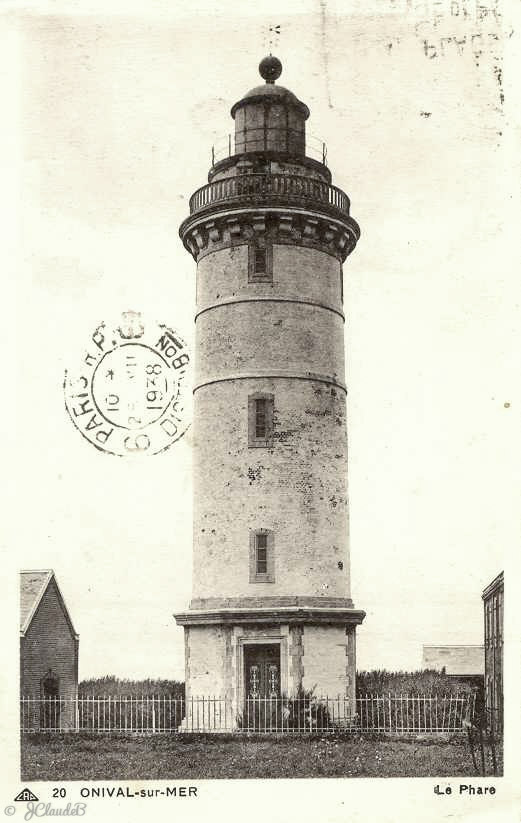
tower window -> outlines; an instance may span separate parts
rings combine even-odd
[[[267,529],[261,529],[250,532],[250,583],[268,583],[275,582],[274,569],[274,536],[272,531]]]
[[[273,440],[273,425],[274,397],[270,394],[255,394],[248,397],[248,445],[251,447],[268,447],[272,446]]]
[[[255,274],[266,274],[266,248],[255,248],[254,253],[254,264]]]
[[[258,238],[249,244],[249,252],[248,279],[250,283],[263,282],[271,283],[273,281],[272,260],[272,244],[264,238]]]
[[[264,398],[257,398],[255,401],[255,435],[256,439],[266,439],[266,428],[267,430],[266,422],[267,400]]]
[[[256,534],[256,552],[255,565],[256,574],[267,574],[267,534]]]

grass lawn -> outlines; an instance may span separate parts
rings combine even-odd
[[[81,780],[264,778],[318,777],[412,777],[471,776],[475,774],[469,749],[465,742],[374,740],[361,738],[305,737],[262,738],[174,735],[134,737],[120,737],[108,735],[27,734],[22,736],[21,780]]]

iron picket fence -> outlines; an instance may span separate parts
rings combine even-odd
[[[450,694],[418,695],[389,693],[357,696],[355,713],[350,698],[307,695],[292,698],[283,696],[248,697],[239,712],[231,699],[220,697],[194,697],[187,699],[165,695],[121,696],[83,696],[76,698],[54,697],[22,697],[20,703],[20,723],[22,732],[78,732],[144,734],[189,732],[266,733],[337,733],[342,731],[387,734],[416,734],[459,733],[465,731],[474,714],[475,694]]]
[[[454,733],[466,731],[465,723],[473,717],[475,702],[475,694],[455,695],[451,694],[417,695],[389,693],[385,695],[368,694],[357,698],[357,707],[360,720],[360,728],[364,731],[403,734]]]

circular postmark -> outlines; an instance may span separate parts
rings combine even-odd
[[[166,449],[181,437],[190,425],[185,401],[190,367],[190,357],[185,343],[177,333],[165,325],[145,322],[139,312],[123,312],[120,324],[113,328],[102,322],[92,334],[89,346],[75,369],[66,370],[64,384],[65,404],[71,420],[83,436],[98,449],[119,456],[134,454],[156,454]]]

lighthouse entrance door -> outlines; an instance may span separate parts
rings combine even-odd
[[[244,673],[245,697],[244,726],[253,731],[267,731],[276,730],[281,712],[280,689],[280,644],[252,644],[244,646]]]

